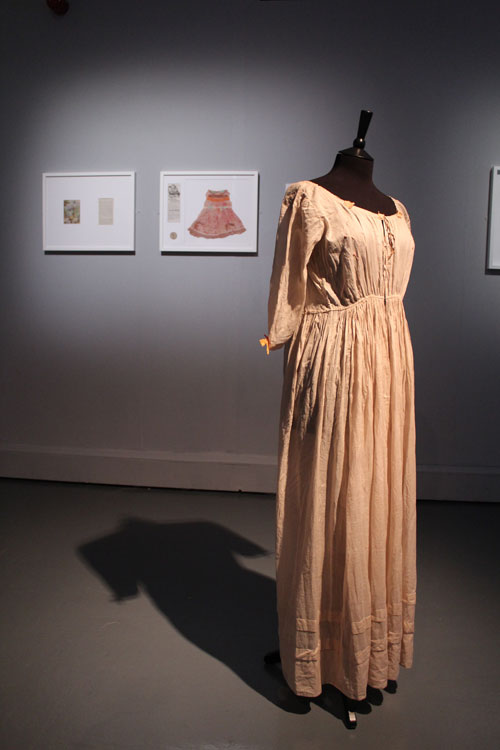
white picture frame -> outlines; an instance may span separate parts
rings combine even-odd
[[[135,253],[135,171],[116,172],[93,172],[43,173],[42,181],[43,203],[43,251],[48,252],[58,252],[75,253],[85,252],[102,253]]]
[[[258,231],[258,171],[161,171],[160,176],[160,215],[159,242],[161,254],[181,253],[202,254],[256,254]]]
[[[500,165],[491,167],[490,180],[489,210],[488,217],[487,262],[487,270],[492,271],[500,271]]]

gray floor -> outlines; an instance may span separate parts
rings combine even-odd
[[[343,725],[340,695],[333,689],[326,691],[322,705],[312,704],[308,713],[299,713],[277,670],[265,671],[261,656],[276,645],[273,571],[274,503],[270,496],[90,486],[3,480],[1,486],[2,706],[1,747],[10,750],[313,750],[349,747],[399,750],[429,748],[500,748],[498,696],[498,645],[500,616],[498,592],[499,506],[490,504],[419,503],[419,578],[415,666],[401,672],[396,695],[377,690],[358,715],[358,728],[351,732]]]

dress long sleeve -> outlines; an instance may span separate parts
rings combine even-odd
[[[296,185],[292,185],[288,188],[282,203],[277,233],[273,267],[271,276],[268,309],[269,336],[269,349],[278,349],[291,338],[299,326],[306,300],[307,278],[307,265],[314,247],[323,234],[323,222],[315,212],[303,190],[298,189]]]

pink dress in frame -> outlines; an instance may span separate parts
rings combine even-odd
[[[246,229],[240,219],[233,210],[229,190],[208,190],[206,193],[206,199],[202,210],[196,219],[191,225],[188,230],[192,236],[208,239],[218,239],[227,237],[233,235],[245,233]]]

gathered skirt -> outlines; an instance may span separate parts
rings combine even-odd
[[[413,354],[401,296],[370,295],[348,306],[322,311],[306,311],[289,347],[282,397],[277,505],[277,584],[280,650],[284,676],[297,695],[319,696],[323,684],[332,683],[351,699],[365,698],[367,684],[380,689],[398,676],[399,666],[412,666],[416,579],[416,485]]]

